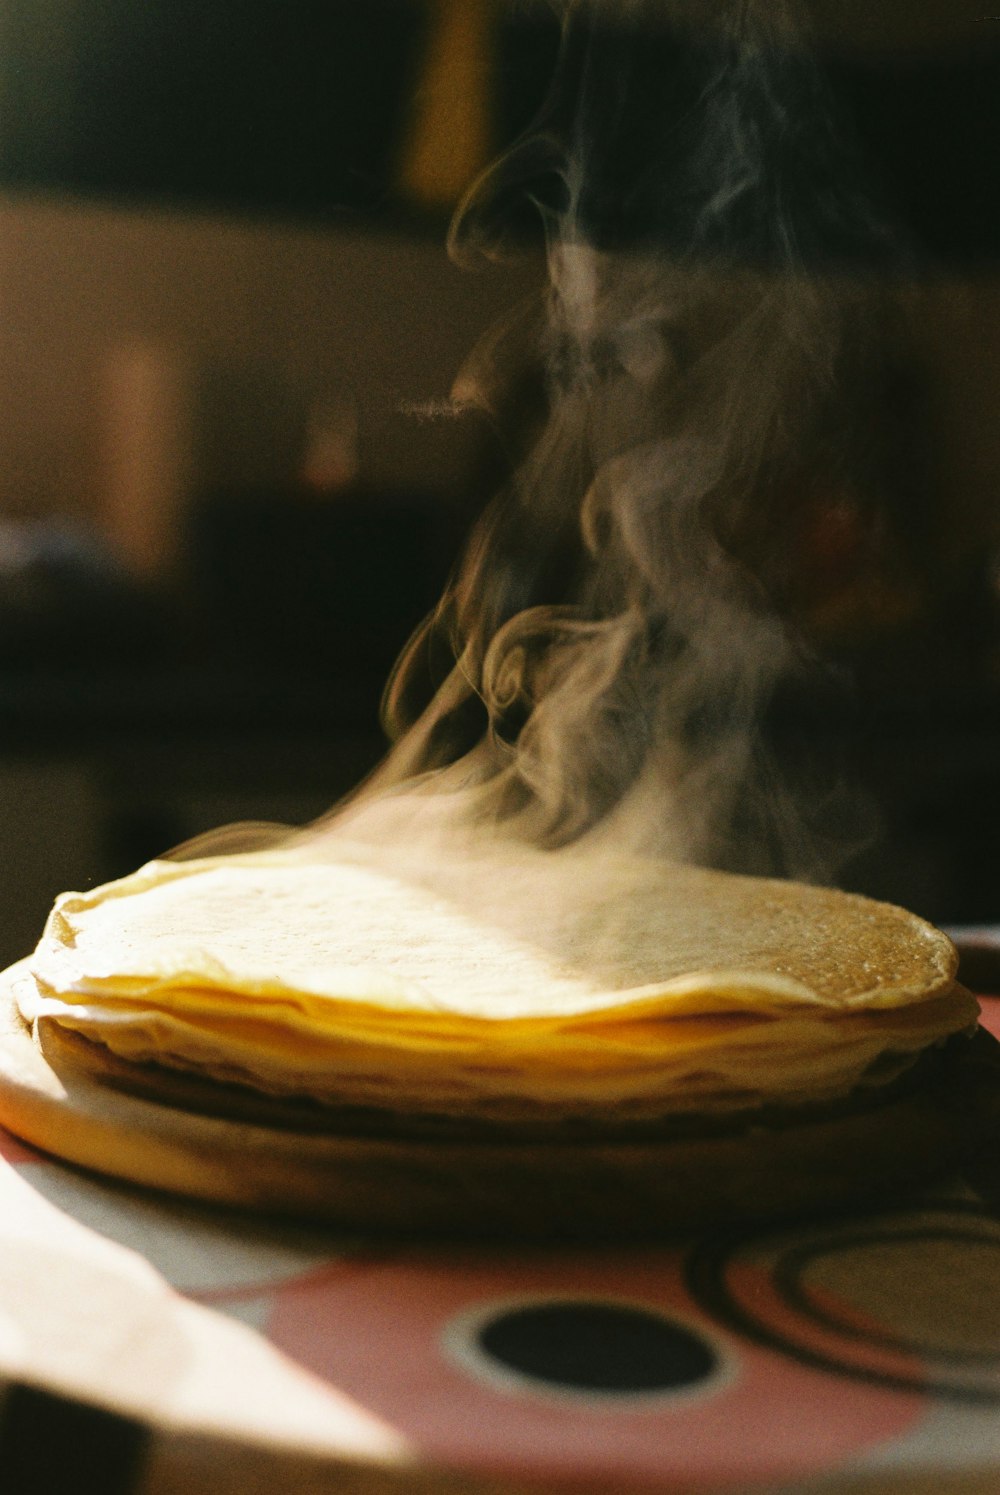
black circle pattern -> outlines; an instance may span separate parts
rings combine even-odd
[[[608,1394],[671,1392],[694,1387],[711,1378],[718,1371],[718,1357],[711,1344],[694,1330],[657,1312],[640,1307],[593,1300],[566,1299],[519,1305],[502,1311],[478,1327],[478,1350],[505,1368],[538,1383],[572,1391]]]

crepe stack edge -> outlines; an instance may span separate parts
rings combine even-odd
[[[328,966],[325,993],[311,977],[296,991],[276,968],[268,981],[251,957],[234,967],[232,940],[219,951],[191,916],[181,939],[146,948],[123,912],[163,890],[193,917],[211,876],[245,877],[243,891],[286,895],[304,879],[325,885],[325,873],[282,858],[249,856],[220,863],[156,863],[90,894],[65,894],[55,907],[17,999],[25,1019],[77,1034],[140,1070],[177,1070],[272,1097],[303,1099],[325,1106],[516,1125],[547,1119],[602,1127],[649,1123],[659,1117],[717,1117],[769,1107],[815,1106],[890,1087],[927,1052],[976,1027],[978,1005],[955,981],[957,958],[948,938],[904,910],[828,890],[679,869],[675,878],[682,897],[750,903],[747,928],[753,933],[755,913],[789,900],[803,922],[797,955],[765,964],[670,970],[665,978],[602,993],[586,982],[558,1010],[531,1017],[529,992],[508,1017],[485,1016],[482,1002],[428,991],[398,968]],[[815,987],[801,978],[813,910],[829,946],[831,918],[843,921],[843,950],[823,953]],[[875,944],[884,957],[867,990],[856,973]],[[234,909],[234,925],[242,920],[252,957],[255,936],[252,908]],[[829,985],[839,959],[854,976],[840,995]],[[97,923],[109,913],[115,937],[101,949]]]

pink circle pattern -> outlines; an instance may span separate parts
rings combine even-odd
[[[404,1434],[427,1462],[492,1475],[638,1490],[653,1485],[661,1492],[715,1490],[728,1484],[792,1480],[824,1472],[912,1429],[924,1418],[932,1402],[922,1391],[861,1384],[723,1330],[693,1300],[685,1287],[683,1253],[669,1249],[510,1253],[402,1248],[393,1252],[341,1255],[318,1266],[251,1284],[188,1291],[207,1306],[251,1311],[276,1349]],[[604,1401],[501,1385],[462,1366],[444,1345],[457,1320],[521,1301],[561,1301],[569,1298],[642,1307],[703,1336],[721,1358],[725,1372],[676,1395]],[[737,1269],[742,1301],[768,1305],[774,1292],[766,1269],[746,1262]],[[53,1161],[0,1129],[0,1158],[9,1166],[49,1164]],[[983,1003],[983,1026],[1000,1038],[1000,1000]],[[901,1367],[918,1388],[922,1364],[914,1357]]]
[[[685,1290],[681,1252],[619,1250],[602,1253],[559,1252],[515,1255],[466,1251],[401,1253],[322,1266],[279,1288],[272,1301],[265,1332],[284,1353],[405,1435],[429,1462],[480,1473],[584,1482],[614,1481],[618,1489],[655,1483],[659,1490],[717,1489],[729,1482],[794,1479],[823,1471],[886,1440],[902,1435],[923,1417],[928,1402],[922,1394],[857,1385],[724,1333],[695,1306]],[[463,1368],[442,1346],[458,1318],[515,1302],[574,1299],[642,1307],[699,1334],[721,1354],[727,1372],[675,1395],[606,1400],[502,1386]]]

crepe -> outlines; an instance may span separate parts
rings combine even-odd
[[[129,1062],[185,1070],[275,1096],[307,1098],[327,1106],[505,1124],[537,1120],[615,1126],[678,1116],[722,1116],[747,1109],[807,1105],[886,1086],[931,1047],[976,1025],[977,1004],[955,981],[956,955],[945,935],[902,909],[832,890],[627,858],[568,859],[551,853],[465,857],[432,875],[416,858],[390,869],[371,850],[344,845],[323,855],[295,849],[151,864],[118,882],[58,899],[17,998],[24,1018],[83,1036]]]

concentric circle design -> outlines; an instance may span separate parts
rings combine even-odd
[[[1000,1221],[976,1204],[958,1201],[881,1213],[868,1219],[780,1233],[747,1233],[703,1244],[693,1252],[688,1269],[689,1286],[702,1307],[751,1341],[777,1349],[801,1363],[873,1386],[925,1391],[934,1396],[978,1404],[1000,1404]]]
[[[922,1394],[861,1386],[817,1372],[774,1350],[730,1334],[693,1302],[684,1282],[682,1252],[671,1249],[560,1250],[516,1253],[442,1247],[346,1261],[308,1273],[276,1292],[265,1330],[278,1349],[403,1437],[423,1462],[488,1476],[604,1483],[613,1488],[716,1489],[721,1485],[790,1482],[817,1474],[888,1440],[898,1440],[922,1420],[928,1404]]]
[[[927,1362],[1000,1368],[1000,1291],[988,1291],[991,1282],[1000,1288],[1000,1240],[988,1222],[961,1228],[951,1224],[933,1231],[905,1227],[844,1235],[834,1242],[809,1244],[788,1253],[780,1276],[787,1301],[819,1323],[852,1340],[893,1350],[916,1349]],[[853,1286],[854,1294],[869,1311],[876,1311],[902,1328],[883,1332],[857,1323],[856,1313],[842,1307]],[[830,1285],[838,1288],[839,1302],[830,1303]],[[955,1271],[955,1258],[961,1252],[962,1269]]]
[[[717,1337],[710,1338],[704,1327],[643,1305],[622,1300],[555,1295],[487,1302],[459,1315],[445,1325],[440,1341],[445,1354],[464,1371],[500,1390],[609,1410],[650,1407],[679,1397],[705,1394],[711,1389],[718,1390],[733,1366]]]

